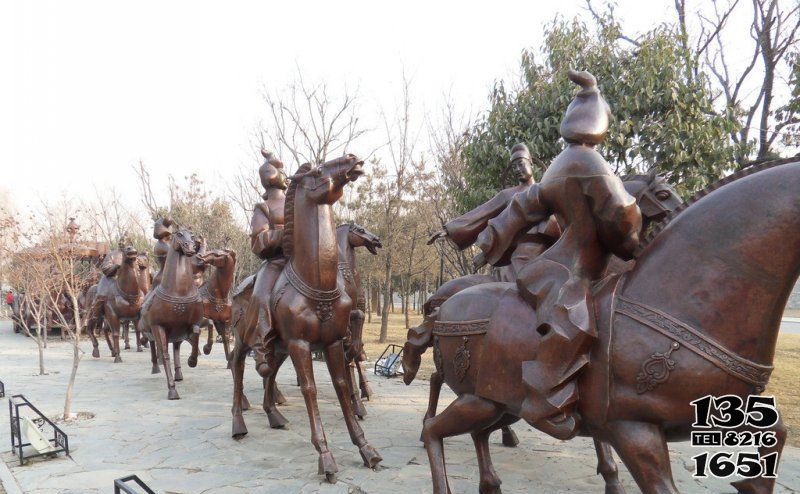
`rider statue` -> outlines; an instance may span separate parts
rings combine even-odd
[[[168,215],[158,218],[154,223],[153,236],[157,241],[154,250],[154,256],[159,267],[158,272],[151,285],[154,287],[160,283],[161,278],[169,248],[169,243],[172,235],[171,228],[174,223],[171,217]]]
[[[578,398],[577,377],[589,361],[589,352],[597,336],[591,293],[591,283],[601,278],[612,253],[626,260],[631,258],[638,243],[642,217],[634,198],[627,193],[621,180],[595,148],[607,134],[610,117],[610,109],[598,90],[595,78],[587,72],[569,71],[569,78],[582,87],[569,106],[559,128],[567,146],[553,161],[540,181],[515,196],[503,212],[489,221],[487,228],[479,235],[477,244],[483,252],[475,262],[501,263],[514,243],[518,233],[555,215],[562,230],[560,238],[549,248],[522,268],[517,275],[519,294],[537,311],[537,330],[542,336],[535,361],[523,362],[522,376],[529,393],[522,406],[519,416],[541,430],[561,439],[570,438],[578,432],[581,420],[575,409]]]
[[[516,194],[525,191],[534,183],[531,156],[526,144],[518,143],[512,147],[510,164],[517,172],[518,184],[500,191],[492,199],[444,225],[442,230],[435,232],[428,241],[428,246],[440,238],[449,238],[461,251],[474,244],[478,236],[488,225],[489,220],[500,214],[508,205]],[[499,266],[510,263],[507,267],[500,270],[500,281],[513,281],[516,277],[516,271],[540,254],[552,244],[560,233],[557,223],[553,220],[547,220],[533,226],[526,234],[515,239],[515,248],[509,250],[511,258],[495,264]],[[431,343],[434,319],[426,317],[420,325],[410,330],[407,343],[423,352]]]
[[[198,289],[204,282],[204,276],[206,265],[202,259],[207,252],[207,243],[205,237],[201,235],[197,235],[195,239],[195,249],[196,253],[192,258],[192,266],[194,282]]]
[[[248,327],[256,326],[259,337],[259,342],[254,349],[256,368],[260,375],[267,376],[275,366],[274,353],[275,342],[279,336],[272,323],[271,308],[271,292],[286,262],[282,246],[283,237],[285,193],[287,182],[283,163],[271,153],[261,150],[266,162],[259,168],[259,177],[265,192],[261,197],[265,200],[255,205],[251,222],[250,239],[252,252],[264,261],[258,270],[254,284],[252,300],[245,316]]]
[[[132,243],[126,231],[118,240],[118,248],[106,254],[101,263],[100,268],[102,275],[99,280],[94,301],[90,309],[87,321],[87,325],[88,331],[92,331],[97,327],[102,327],[103,309],[107,300],[106,294],[110,292],[106,288],[108,285],[114,283],[114,279],[118,270],[121,266],[124,260],[124,250],[133,244]]]

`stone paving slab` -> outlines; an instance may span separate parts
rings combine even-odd
[[[232,380],[219,345],[192,370],[185,365],[189,345],[184,345],[184,381],[177,384],[182,400],[167,401],[164,374],[150,375],[149,352],[123,351],[123,363],[114,364],[107,349],[101,346],[102,359],[93,360],[87,352],[78,373],[73,410],[93,413],[96,417],[63,425],[69,436],[72,455],[20,465],[10,453],[9,428],[5,402],[0,405],[0,454],[22,492],[33,494],[95,494],[112,492],[112,479],[135,473],[159,493],[190,494],[327,493],[430,493],[431,483],[426,453],[419,442],[420,422],[427,403],[428,383],[419,381],[406,388],[400,380],[371,376],[375,398],[367,404],[369,415],[362,423],[366,436],[385,458],[378,472],[364,468],[356,448],[350,442],[325,365],[315,361],[320,409],[329,443],[339,467],[338,482],[331,486],[317,476],[317,455],[309,439],[308,417],[290,365],[284,366],[278,381],[290,402],[280,409],[291,423],[286,430],[270,430],[261,407],[261,381],[249,366],[245,378],[245,391],[255,408],[245,412],[249,435],[237,442],[230,437]],[[596,462],[592,441],[581,437],[565,444],[519,423],[514,427],[522,443],[516,448],[502,448],[499,433],[491,441],[493,459],[505,493],[603,493],[605,484],[595,472]],[[54,417],[61,411],[71,363],[70,343],[52,342],[45,358],[51,374],[38,377],[34,342],[11,332],[7,322],[0,322],[0,379],[6,383],[7,394],[23,393],[46,414]],[[477,462],[469,435],[445,440],[449,478],[454,494],[477,492]],[[734,492],[725,480],[697,480],[692,478],[691,455],[698,453],[686,444],[672,445],[672,470],[681,493]],[[800,492],[800,450],[787,447],[780,465],[778,493]],[[639,491],[624,466],[620,465],[622,482],[630,493]],[[454,396],[444,389],[440,403],[445,406]]]

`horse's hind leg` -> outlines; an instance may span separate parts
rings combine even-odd
[[[113,351],[115,358],[114,363],[121,363],[122,361],[120,347],[120,321],[115,314],[111,312],[109,317],[107,317],[111,329],[113,344]]]
[[[459,397],[442,412],[426,420],[423,429],[423,438],[429,459],[432,474],[434,494],[451,494],[447,480],[443,442],[444,438],[466,433],[479,432],[488,429],[502,417],[503,412],[500,406],[493,402],[471,394],[467,394]]]
[[[122,337],[124,341],[124,348],[125,350],[129,350],[131,349],[130,344],[129,334],[130,332],[129,328],[130,324],[128,321],[126,321],[122,323]]]
[[[489,446],[489,436],[493,430],[489,429],[483,431],[471,433],[476,451],[479,467],[480,480],[479,483],[479,494],[501,494],[501,488],[500,490],[501,481],[492,464]]]
[[[601,474],[605,482],[605,494],[625,494],[625,490],[618,478],[618,468],[613,456],[612,447],[607,443],[594,438],[594,443],[598,460],[597,473]]]
[[[745,479],[732,483],[733,487],[741,494],[768,494],[773,492],[776,478],[772,478],[761,476],[750,479]],[[762,430],[765,432],[770,431],[775,433],[776,444],[771,447],[759,447],[759,453],[762,458],[766,455],[777,453],[779,462],[783,450],[787,435],[787,429],[780,417],[778,422],[770,428]],[[776,463],[776,474],[778,465]]]
[[[263,408],[267,415],[270,427],[273,428],[285,428],[289,421],[280,413],[276,406],[276,389],[277,391],[276,381],[277,371],[286,359],[287,355],[281,355],[276,358],[274,371],[271,368],[271,374],[264,378],[265,385],[264,390]]]
[[[611,442],[641,490],[643,494],[679,494],[673,481],[666,438],[658,425],[642,422],[618,421],[607,424],[604,428],[610,435]]]
[[[506,427],[501,428],[502,436],[502,442],[503,446],[510,447],[515,447],[519,445],[519,440],[515,432],[508,426],[504,426]]]
[[[238,439],[247,434],[247,429],[242,415],[243,387],[243,379],[246,355],[248,350],[238,337],[231,355],[230,365],[234,383],[232,413],[232,437]]]
[[[304,397],[311,428],[311,440],[319,455],[319,474],[324,474],[329,482],[335,482],[335,475],[338,470],[333,456],[328,447],[325,435],[317,401],[317,392],[313,372],[312,358],[309,343],[303,340],[291,340],[288,344],[289,353],[300,381],[301,391]]]
[[[356,366],[359,376],[359,387],[361,391],[361,398],[369,401],[373,394],[368,380],[365,372],[363,363],[360,359],[356,359]]]
[[[152,367],[151,374],[156,374],[160,373],[157,351],[156,350],[156,346],[154,343],[150,345],[151,357]]]
[[[181,368],[180,349],[182,341],[176,341],[172,343],[173,347],[174,365],[174,381],[182,381],[183,377]]]
[[[358,386],[358,382],[355,375],[355,368],[357,364],[355,361],[351,361],[347,366],[348,374],[348,390],[353,408],[355,413],[358,418],[363,420],[366,417],[367,413],[366,409],[361,399]]]
[[[139,328],[139,318],[137,317],[138,318],[133,321],[134,335],[137,349],[137,352],[141,352],[143,351],[142,347],[141,338],[141,332]]]
[[[95,326],[94,322],[87,322],[87,329],[86,331],[90,338],[93,346],[92,355],[93,358],[100,358],[99,349],[99,343],[97,337],[95,333]]]
[[[116,356],[113,344],[111,338],[111,330],[108,321],[104,317],[102,321],[102,325],[101,327],[106,341],[112,356]]]
[[[343,344],[340,340],[325,348],[325,359],[344,417],[352,442],[358,447],[365,466],[373,468],[383,459],[378,453],[367,441],[356,417],[350,401],[350,389],[348,385],[348,373]]]
[[[443,373],[436,371],[430,376],[429,391],[429,401],[427,410],[423,418],[423,428],[426,421],[436,415],[439,397],[443,381]],[[424,441],[424,438],[421,432],[420,441]]]
[[[209,355],[213,347],[214,335],[215,323],[211,320],[207,326],[207,341],[203,348],[203,352],[205,355]],[[228,353],[226,351],[226,358],[228,357]]]

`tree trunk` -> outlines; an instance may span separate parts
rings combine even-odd
[[[44,348],[40,337],[36,337],[36,341],[38,349],[39,365],[39,375],[45,375],[46,373],[44,357]]]
[[[372,315],[373,299],[372,295],[373,291],[372,289],[371,274],[367,274],[366,297],[366,310],[367,322],[371,324]]]
[[[388,335],[388,331],[389,305],[391,304],[392,292],[392,282],[391,278],[392,274],[392,259],[391,252],[387,252],[384,281],[384,297],[381,318],[381,326],[379,342],[384,343],[386,342]]]
[[[73,363],[67,390],[65,395],[64,414],[63,413],[64,420],[70,420],[71,416],[71,408],[75,382],[77,373],[81,358],[80,341],[80,332],[81,322],[80,315],[76,310],[75,319],[75,324],[76,330],[73,336],[72,342],[73,348]],[[78,307],[77,300],[73,293],[72,299],[73,307]],[[62,323],[66,323],[66,321],[62,321]]]
[[[374,289],[374,295],[375,305],[374,303],[375,308],[375,312],[376,316],[382,314],[381,294],[382,294],[380,281],[378,280]]]

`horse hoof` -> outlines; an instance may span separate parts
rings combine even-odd
[[[243,418],[241,415],[234,415],[232,425],[232,438],[238,440],[247,435],[248,431]]]
[[[606,483],[605,494],[625,494],[625,490],[621,483],[617,482],[611,483]]]
[[[160,373],[160,368],[156,365],[155,367],[154,365],[151,371],[151,374],[156,374]]]
[[[355,415],[361,420],[365,420],[363,419],[367,416],[367,412],[366,409],[363,404],[359,401],[354,401],[353,404],[353,408]]]
[[[121,356],[117,355],[115,357],[114,363],[121,363],[122,361]]]
[[[131,348],[129,343],[127,343],[124,345],[124,349],[126,350],[130,350]]]
[[[174,376],[174,380],[177,381],[182,381],[183,379],[182,370],[179,368],[175,370]]]
[[[760,478],[749,479],[745,479],[730,483],[736,490],[738,494],[768,494],[773,492],[776,479],[774,478],[770,478],[758,477]]]
[[[191,368],[195,368],[197,365],[197,361],[198,361],[197,357],[192,355],[188,359],[188,366]]]
[[[207,344],[203,346],[203,352],[205,355],[209,355],[213,346]]]
[[[320,454],[318,468],[318,474],[320,475],[325,474],[327,482],[335,483],[336,480],[335,475],[338,470],[336,463],[331,452],[327,451]]]
[[[249,410],[251,407],[250,403],[246,395],[242,394],[242,409],[245,410]]]
[[[288,401],[287,399],[279,389],[276,384],[274,394],[275,403],[278,405],[283,405],[287,403]]]
[[[180,398],[176,389],[170,389],[168,392],[168,400],[176,400],[180,399]]]
[[[138,347],[137,348],[137,352],[139,353],[143,352],[143,350],[141,346],[140,346]]]
[[[500,483],[499,479],[496,479],[497,485],[493,482],[486,482],[484,485],[483,483],[479,485],[479,494],[502,494],[502,491],[500,487]]]
[[[367,444],[358,449],[364,462],[364,465],[370,468],[375,468],[383,459],[377,451],[371,446],[371,445]]]
[[[502,432],[502,442],[503,446],[510,447],[515,447],[519,445],[519,440],[516,434],[513,430],[504,428]]]
[[[231,368],[232,370],[232,364],[229,360],[226,367],[226,368],[230,370]]]
[[[99,358],[100,356],[99,349],[95,347],[92,352],[92,357],[95,358]]]
[[[283,429],[288,425],[288,421],[279,411],[275,410],[267,413],[267,417],[269,422],[270,427],[274,429]]]
[[[369,401],[372,395],[372,390],[367,387],[365,387],[361,389],[361,398],[366,400]]]

